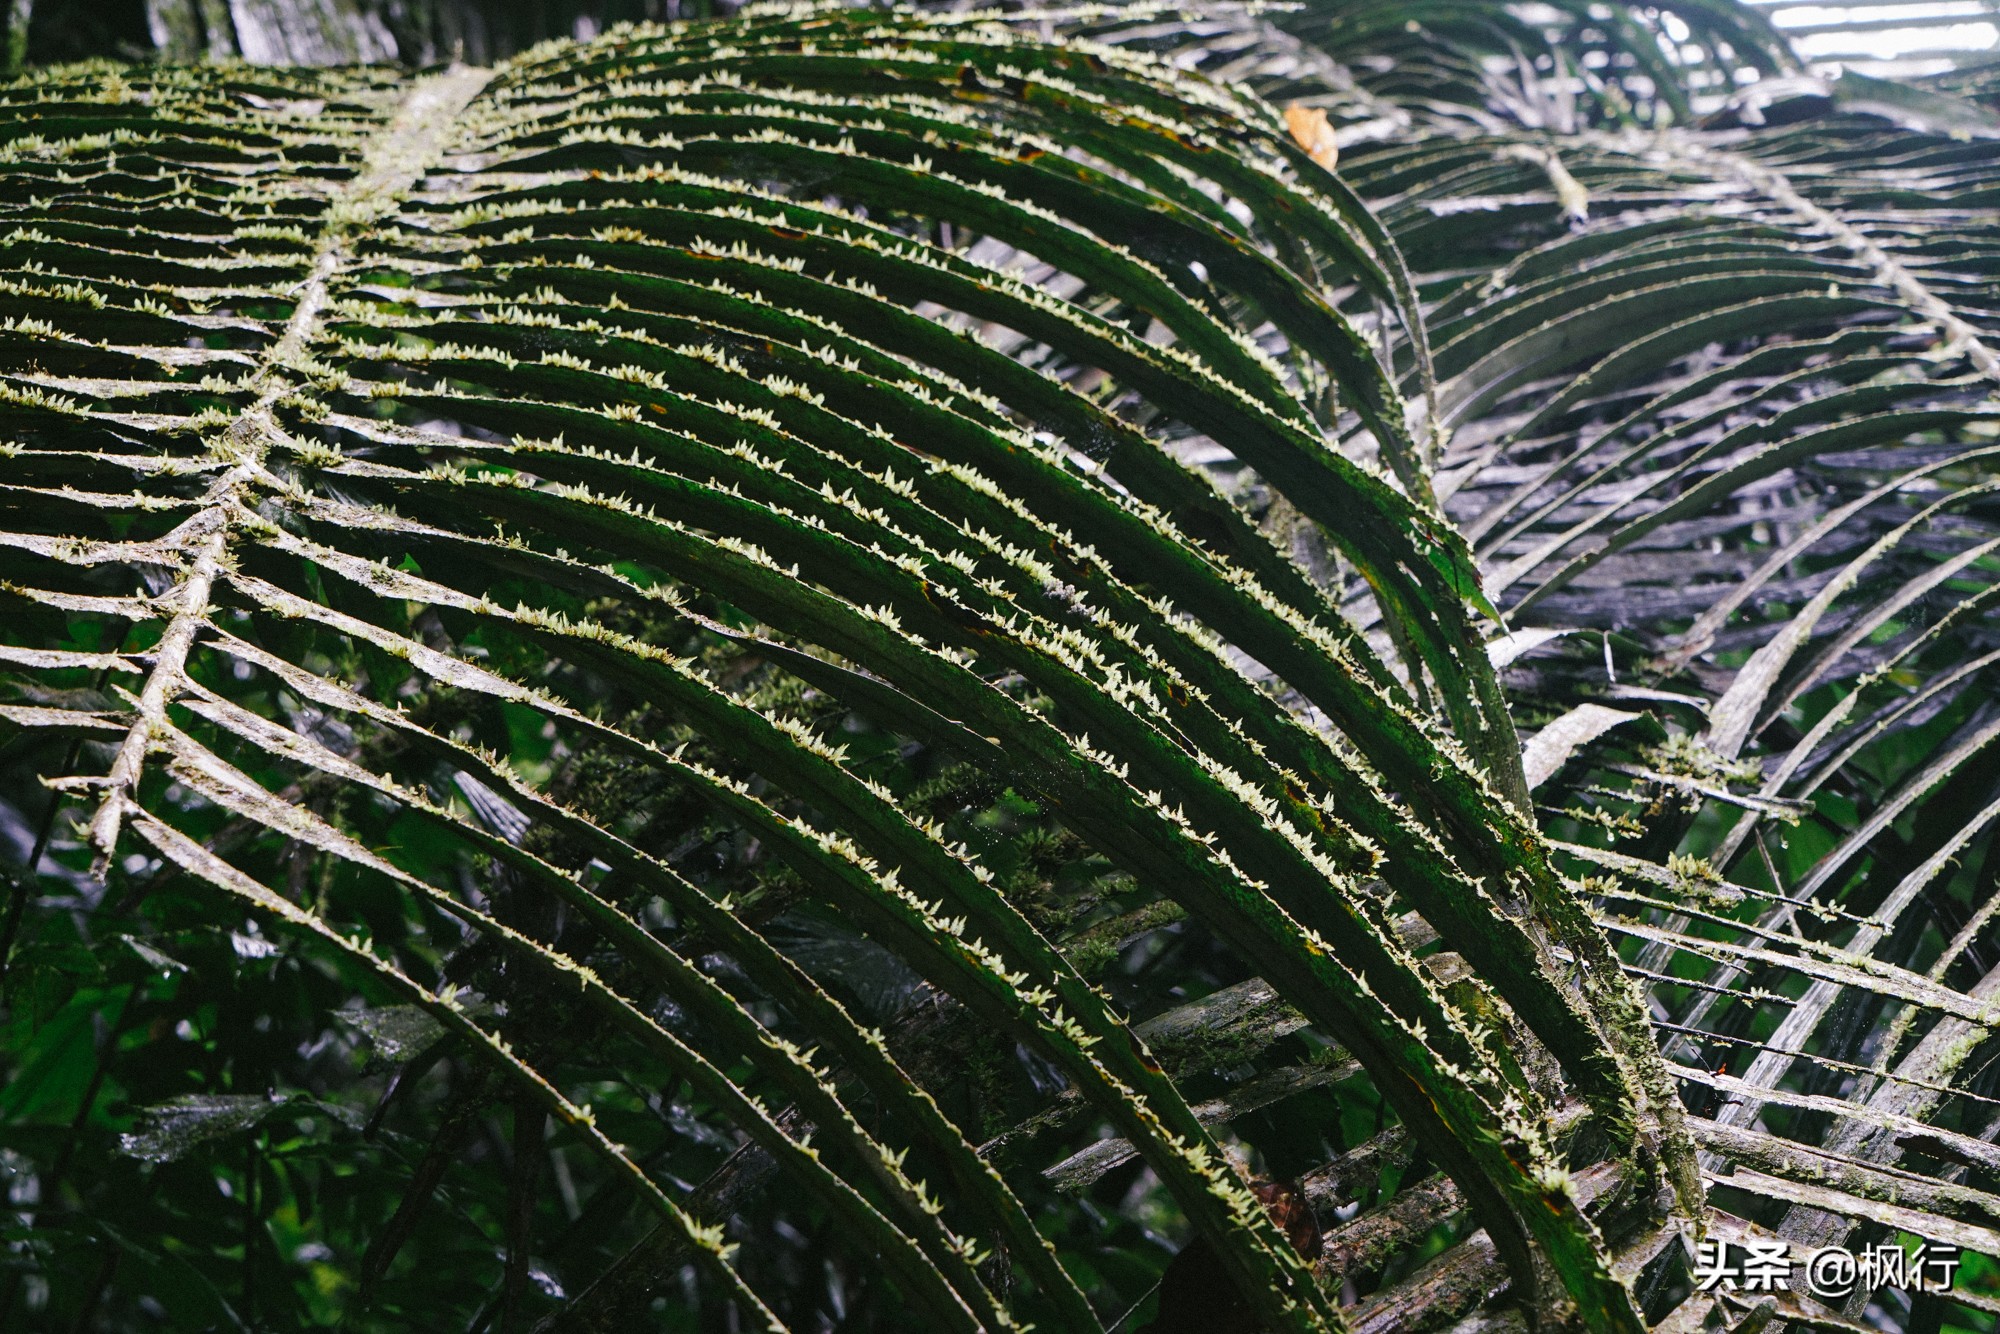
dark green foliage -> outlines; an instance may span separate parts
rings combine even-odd
[[[72,66],[22,75],[0,113],[0,625],[8,886],[1,1150],[11,1185],[0,1317],[52,1328],[884,1329],[1155,1328],[1697,1327],[1714,1298],[1688,1292],[1684,1245],[1759,1224],[1803,1246],[1914,1236],[1995,1249],[1986,985],[1994,722],[1988,715],[1991,113],[1977,80],[1767,119],[1703,85],[1707,68],[1793,69],[1783,44],[1736,9],[1677,9],[1691,48],[1661,47],[1656,14],[1346,7],[1281,16],[1068,15],[1082,42],[989,17],[772,8],[431,71]],[[1341,175],[1321,163],[1290,106],[1326,111]],[[1994,1271],[1971,1264],[1950,1319],[1978,1321]],[[1923,1329],[1934,1309],[1887,1294],[1883,1318]]]

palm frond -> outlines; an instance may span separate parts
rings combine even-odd
[[[1815,84],[1758,14],[1732,7],[1534,11],[1443,4],[1182,16],[1168,7],[999,17],[762,7],[723,23],[631,28],[444,73],[62,66],[8,85],[0,203],[0,544],[10,865],[6,1119],[25,1235],[8,1306],[206,1322],[404,1324],[446,1309],[480,1329],[630,1325],[672,1286],[672,1319],[879,1328],[1210,1328],[1695,1327],[1710,1315],[1851,1329],[1871,1297],[1714,1295],[1686,1281],[1695,1238],[1813,1249],[1895,1237],[2000,1252],[1991,1043],[1995,714],[1985,700],[1993,597],[1992,90],[1968,72],[1922,87]],[[244,1232],[185,1259],[166,1213],[121,1226],[107,1204],[191,1171],[225,1172]],[[293,1242],[358,1209],[366,1250],[310,1297],[267,1219],[276,1193]],[[1886,1294],[1886,1319],[1937,1320],[1936,1294]],[[426,1285],[485,1254],[499,1280]]]
[[[1381,95],[1361,80],[1324,79],[1315,94],[1343,125],[1341,173],[1382,214],[1424,293],[1441,414],[1453,432],[1434,489],[1479,554],[1486,590],[1505,611],[1517,717],[1546,720],[1527,747],[1539,811],[1603,902],[1598,916],[1651,996],[1657,1029],[1700,1115],[1692,1124],[1718,1202],[1772,1228],[1798,1255],[1901,1233],[1992,1254],[1980,1204],[1934,1193],[1977,1181],[1991,1131],[1981,962],[1990,925],[1991,723],[1980,686],[1989,663],[1994,321],[1981,200],[1993,176],[1991,90],[1963,72],[1926,89],[1855,78],[1688,125],[1641,132],[1538,117],[1496,96],[1456,129],[1434,100],[1391,106],[1429,137],[1383,136]],[[1259,36],[1271,91],[1298,96],[1306,70],[1286,34]],[[1938,1205],[1895,1214],[1887,1202],[1918,1198]]]
[[[1491,1043],[1489,1014],[1520,1014],[1620,1140],[1638,1128],[1675,1153],[1658,1065],[1625,1061],[1607,1035],[1631,1004],[1602,959],[1579,989],[1557,957],[1601,949],[1525,820],[1518,746],[1469,618],[1470,556],[1436,511],[1393,365],[1323,293],[1336,274],[1391,302],[1409,294],[1378,227],[1300,154],[1269,109],[1141,58],[1025,40],[989,23],[778,10],[730,27],[645,31],[401,85],[360,76],[32,75],[12,95],[38,126],[9,155],[28,195],[6,244],[33,362],[8,377],[17,728],[88,837],[51,844],[111,887],[177,870],[300,935],[300,950],[432,1017],[508,1085],[607,1158],[689,1243],[718,1299],[776,1320],[714,1228],[686,1213],[566,1085],[559,1031],[580,1016],[762,1150],[935,1327],[996,1328],[1016,1320],[978,1255],[1000,1240],[1046,1313],[1075,1328],[1096,1317],[1010,1190],[869,1032],[775,944],[607,810],[570,803],[449,718],[461,707],[672,785],[798,878],[797,901],[844,920],[994,1031],[1035,1054],[1129,1143],[1270,1328],[1317,1328],[1339,1318],[1159,1061],[969,848],[920,818],[801,713],[767,704],[670,646],[692,636],[881,728],[981,768],[1246,959],[1355,1059],[1471,1199],[1525,1291],[1631,1329],[1639,1319],[1546,1139],[1544,1097]],[[1369,579],[1436,717],[1252,523],[1167,447],[1225,437]],[[313,854],[420,907],[422,932],[394,943],[284,869]],[[1383,894],[1406,898],[1489,979],[1440,984],[1380,915]],[[1318,423],[1334,402],[1351,410],[1406,489],[1327,446]],[[467,1008],[436,932],[478,941],[485,1014]],[[1278,708],[1241,652],[1277,671],[1341,740]],[[735,994],[676,935],[725,951],[750,994]],[[667,719],[700,739],[699,755],[651,739]],[[649,931],[633,901],[657,903],[675,931]],[[694,1043],[657,1017],[664,1002],[703,1035]]]

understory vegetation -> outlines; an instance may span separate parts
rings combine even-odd
[[[256,67],[220,5],[151,5],[158,62],[28,65],[0,94],[0,1330],[865,1331],[1992,1331],[2000,1321],[2000,618],[1999,76],[1978,65],[1906,83],[1816,74],[1748,7],[1313,1],[1295,9],[1136,5],[1006,13],[771,6],[512,49],[489,22],[477,65],[446,61],[467,5],[390,6],[296,11],[334,58],[433,62]],[[1950,1292],[1893,1277],[1828,1293],[1805,1281],[1816,1250],[1961,1253]],[[1701,1270],[1756,1254],[1795,1262],[1769,1291],[1702,1283]]]

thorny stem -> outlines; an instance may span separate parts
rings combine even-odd
[[[104,876],[157,733],[167,725],[166,710],[188,684],[187,654],[208,620],[210,599],[219,577],[227,573],[231,541],[265,475],[264,464],[272,443],[283,435],[272,409],[296,386],[291,375],[318,334],[332,282],[353,258],[353,240],[390,212],[435,157],[450,126],[490,77],[487,70],[459,67],[418,82],[365,151],[361,171],[332,195],[312,269],[296,290],[298,300],[279,340],[262,354],[248,384],[256,396],[210,449],[233,464],[204,494],[202,508],[162,543],[180,546],[190,557],[177,584],[156,604],[172,613],[153,655],[154,663],[135,702],[133,721],[106,776],[63,784],[103,789],[89,828],[99,877]]]

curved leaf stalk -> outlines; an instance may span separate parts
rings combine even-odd
[[[359,238],[397,206],[403,194],[433,162],[455,121],[488,81],[487,71],[463,67],[418,81],[364,151],[360,171],[331,195],[311,270],[295,290],[294,307],[279,339],[268,348],[243,388],[256,396],[208,447],[229,467],[210,484],[201,505],[164,543],[182,568],[174,589],[156,599],[155,607],[169,617],[154,653],[154,661],[134,703],[134,718],[107,776],[84,785],[104,789],[90,826],[100,876],[115,851],[120,824],[136,790],[144,764],[166,722],[166,708],[187,685],[187,656],[197,634],[206,624],[216,580],[228,561],[236,515],[264,483],[263,464],[279,429],[272,409],[289,392],[322,320],[331,281],[353,258]]]

